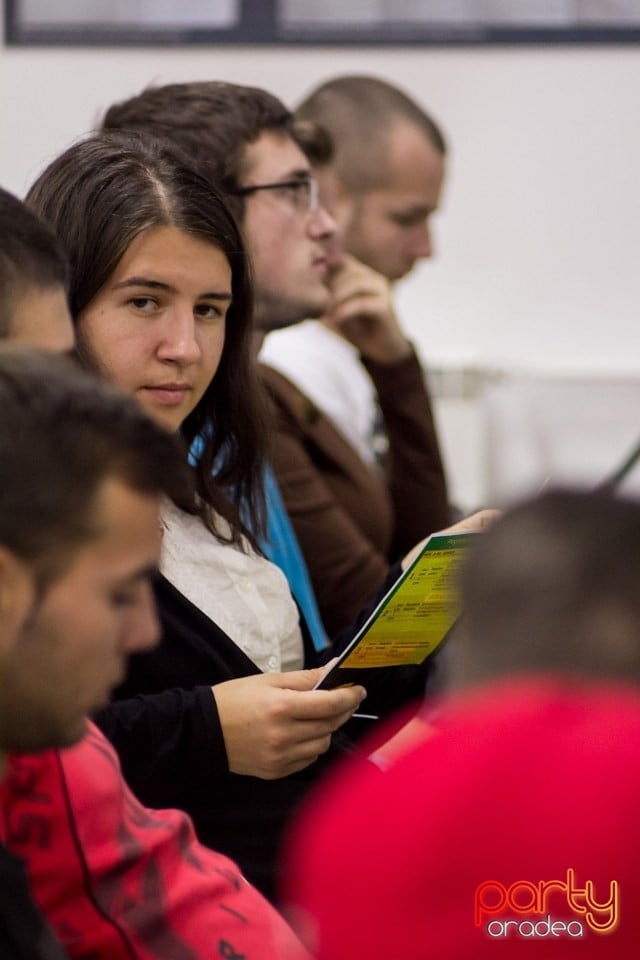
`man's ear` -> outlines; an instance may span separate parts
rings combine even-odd
[[[330,166],[319,168],[314,171],[320,190],[320,199],[321,203],[335,219],[340,229],[344,229],[345,221],[348,223],[352,215],[353,200],[349,192],[332,168]]]
[[[33,576],[29,567],[4,545],[0,544],[0,650],[4,651],[10,648],[16,641],[32,608],[35,595]]]

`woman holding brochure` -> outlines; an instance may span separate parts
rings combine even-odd
[[[190,505],[167,504],[163,521],[163,558],[155,589],[163,635],[157,650],[133,659],[115,700],[97,719],[119,752],[126,779],[147,806],[175,806],[190,812],[201,840],[231,857],[267,896],[274,897],[279,838],[297,804],[334,756],[351,745],[340,729],[358,708],[365,693],[360,686],[330,690],[312,690],[323,674],[282,573],[259,554],[241,519],[238,501],[255,516],[260,516],[261,439],[265,432],[251,356],[251,301],[246,258],[236,224],[209,185],[166,148],[134,135],[100,135],[75,144],[45,170],[30,191],[27,203],[52,225],[71,261],[71,298],[80,355],[84,362],[136,397],[151,416],[183,436],[188,446],[201,437],[194,465],[199,499]]]

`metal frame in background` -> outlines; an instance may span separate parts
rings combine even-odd
[[[5,0],[5,43],[12,45],[53,46],[76,46],[225,45],[321,45],[327,46],[382,45],[534,45],[585,44],[640,44],[640,26],[624,26],[604,25],[568,28],[555,26],[500,26],[473,23],[452,26],[440,25],[431,27],[413,22],[387,22],[377,25],[300,26],[293,29],[278,17],[278,0],[238,0],[239,17],[237,25],[227,28],[193,27],[150,27],[145,24],[138,27],[97,27],[90,23],[73,27],[66,26],[53,29],[49,26],[25,25],[20,15],[21,0]]]

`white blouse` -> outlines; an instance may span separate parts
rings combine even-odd
[[[190,515],[167,502],[163,509],[163,540],[161,564],[161,572],[182,594],[220,627],[263,672],[282,672],[302,668],[304,655],[298,610],[292,597],[285,575],[275,564],[260,556],[245,542],[246,552],[233,545],[218,541],[197,516]],[[217,521],[220,530],[229,529],[226,521],[220,517]]]

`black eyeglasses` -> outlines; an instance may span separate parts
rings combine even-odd
[[[279,193],[288,201],[297,212],[306,213],[314,211],[318,208],[319,199],[317,181],[312,177],[305,177],[294,180],[243,186],[232,192],[234,196],[247,196],[262,191],[271,191]]]

